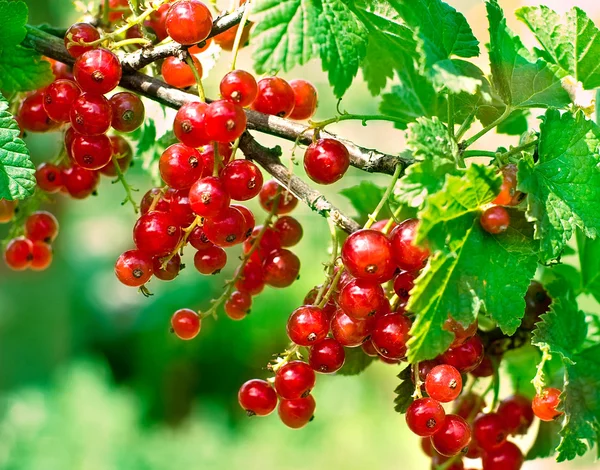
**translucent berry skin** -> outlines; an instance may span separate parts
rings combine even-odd
[[[44,96],[43,91],[38,91],[28,96],[21,104],[17,116],[17,120],[21,129],[24,131],[37,132],[46,132],[55,128],[58,124],[50,119],[44,108]]]
[[[42,241],[48,243],[52,243],[57,237],[59,230],[59,225],[57,220],[51,212],[43,211],[36,211],[27,218],[25,225],[25,236],[32,241]]]
[[[6,247],[4,253],[4,259],[6,264],[11,270],[18,271],[23,271],[30,267],[33,259],[33,245],[31,241],[24,237],[20,237],[11,240]]]
[[[462,378],[460,373],[457,369],[450,365],[442,364],[433,368],[427,376],[425,382],[425,387],[428,395],[432,398],[440,402],[445,403],[453,401],[459,396],[462,389]]]
[[[453,366],[460,372],[464,373],[472,371],[480,365],[484,356],[484,349],[481,340],[478,336],[474,336],[461,344],[450,348],[442,355],[441,359],[443,363]]]
[[[234,291],[227,300],[224,305],[224,310],[227,316],[231,319],[237,321],[241,320],[249,314],[251,306],[252,300],[251,296],[247,293],[238,291]]]
[[[264,416],[268,415],[274,410],[277,405],[277,395],[275,391],[267,381],[257,379],[253,379],[246,382],[242,385],[238,393],[238,401],[240,405],[246,412],[250,416]]]
[[[374,318],[363,320],[356,320],[348,316],[343,310],[339,309],[335,313],[331,319],[331,331],[333,336],[342,346],[349,347],[357,347],[361,345],[372,331],[374,326],[375,320]]]
[[[386,271],[391,263],[391,247],[387,237],[380,232],[366,229],[368,230],[360,230],[350,235],[343,244],[341,255],[344,265],[350,274],[357,278],[376,281],[380,281],[382,276]]]
[[[159,169],[161,177],[166,184],[172,188],[177,189],[189,189],[200,177],[203,171],[203,167],[200,155],[196,149],[182,144],[177,143],[167,148],[162,154],[159,160]]]
[[[225,210],[229,205],[231,200],[230,196],[222,182],[218,177],[205,177],[195,182],[190,189],[189,197],[191,208],[195,214],[208,218],[217,216]]]
[[[237,290],[253,295],[256,295],[263,291],[265,285],[262,264],[255,262],[248,262],[243,269],[240,278],[236,281],[235,286]]]
[[[497,413],[479,414],[473,422],[473,436],[479,446],[485,451],[489,451],[498,447],[505,443],[508,433],[501,418]]]
[[[133,151],[126,139],[119,135],[109,136],[112,149],[112,156],[116,158],[118,166],[122,173],[126,173],[131,165],[133,157]],[[104,175],[111,177],[117,177],[117,171],[113,162],[112,161],[100,169],[100,172]]]
[[[330,326],[329,319],[325,313],[319,307],[306,305],[300,307],[293,312],[289,318],[287,324],[287,332],[291,341],[301,346],[310,346],[326,338]]]
[[[513,442],[505,442],[503,445],[491,451],[485,452],[482,457],[483,469],[486,470],[518,470],[522,467],[524,459],[521,451]]]
[[[100,34],[95,27],[88,23],[76,23],[70,26],[64,38],[64,43],[67,50],[70,55],[75,58],[92,49],[97,46],[87,46],[77,45],[74,43],[84,42],[88,43],[100,39]]]
[[[561,400],[560,399],[561,391],[556,388],[545,388],[541,393],[536,395],[532,402],[532,409],[534,414],[542,421],[551,421],[564,413],[557,410]]]
[[[275,231],[270,228],[267,228],[259,241],[258,253],[261,259],[265,258],[272,252],[281,248],[281,242]],[[256,238],[263,228],[263,226],[261,225],[255,227],[251,235],[244,243],[244,253],[248,253],[252,247]]]
[[[162,266],[162,257],[157,257],[153,258],[153,273],[155,277],[163,281],[170,281],[175,279],[178,275],[180,271],[181,267],[181,258],[177,253],[174,257],[169,260],[164,268]]]
[[[53,257],[53,253],[52,249],[50,245],[41,241],[37,241],[32,243],[32,249],[31,254],[32,258],[31,262],[30,269],[34,271],[43,271],[47,269],[51,265]]]
[[[311,394],[306,397],[288,400],[289,399],[283,399],[279,401],[278,413],[281,420],[288,428],[297,429],[302,428],[312,420],[316,406],[315,401]]]
[[[229,247],[242,242],[245,234],[245,219],[241,212],[235,208],[231,207],[226,207],[218,216],[205,219],[203,229],[207,238],[216,245],[223,247]]]
[[[166,213],[156,211],[152,211],[141,216],[136,223],[133,230],[133,238],[136,245],[139,249],[153,256],[160,256],[168,254],[176,248],[181,236],[181,229],[176,223],[171,215]]]
[[[92,136],[104,134],[109,130],[112,119],[112,109],[109,102],[104,96],[87,93],[83,93],[73,103],[70,110],[70,120],[73,130],[80,134]]]
[[[77,58],[74,65],[73,72],[76,81],[83,91],[100,95],[105,94],[115,89],[121,80],[122,72],[122,68],[117,56],[109,50],[99,48],[87,51]]]
[[[498,412],[508,432],[513,435],[525,435],[533,422],[534,417],[531,400],[521,395],[513,395],[503,400],[498,407]]]
[[[378,354],[371,340],[370,339],[365,341],[361,344],[361,348],[366,355],[370,357],[378,357]]]
[[[252,162],[248,160],[235,160],[226,164],[220,174],[220,177],[224,184],[232,199],[238,201],[245,201],[256,197],[259,193],[263,185],[263,177],[261,172],[257,166]]]
[[[493,206],[483,212],[480,218],[480,223],[483,229],[488,233],[497,235],[506,232],[510,224],[510,217],[506,209],[501,206]]]
[[[143,103],[137,95],[129,92],[121,92],[112,96],[109,101],[112,109],[112,126],[116,131],[127,133],[132,132],[140,127],[144,121],[145,117],[145,108]]]
[[[309,351],[309,364],[316,372],[325,373],[333,373],[339,370],[343,365],[345,361],[345,352],[343,346],[333,338],[325,338],[325,339],[311,347]]]
[[[165,59],[161,67],[161,73],[165,82],[168,84],[177,88],[185,88],[196,84],[195,76],[190,66],[185,62],[173,56],[170,56]],[[191,57],[199,76],[202,76],[202,65],[193,55]]]
[[[289,286],[298,278],[300,270],[300,260],[294,253],[286,249],[280,249],[270,253],[265,260],[263,266],[264,278],[267,285],[278,288],[284,288]]]
[[[235,70],[226,74],[220,82],[220,92],[222,97],[242,107],[250,106],[255,100],[258,93],[258,85],[253,75],[243,70]]]
[[[246,115],[243,108],[227,100],[219,100],[210,104],[206,110],[205,117],[205,131],[210,140],[222,143],[232,142],[241,136],[246,129]]]
[[[208,107],[207,103],[199,102],[191,102],[183,105],[178,111],[175,117],[173,128],[175,135],[182,143],[190,147],[201,147],[208,144],[210,140],[205,131],[205,113]],[[212,173],[212,165],[208,170]]]
[[[331,184],[341,179],[349,168],[350,162],[350,158],[347,148],[340,142],[334,139],[321,139],[316,142],[312,143],[307,149],[304,156],[304,167],[310,179],[320,184]]]
[[[445,412],[440,403],[430,398],[422,398],[414,401],[408,408],[406,414],[406,421],[409,428],[412,432],[421,437],[427,437],[432,435],[441,429],[445,419]]]
[[[176,311],[171,318],[171,326],[174,333],[182,340],[190,340],[194,338],[199,334],[201,327],[201,319],[197,313],[190,309],[184,308]]]
[[[303,237],[303,229],[301,224],[294,218],[290,216],[282,216],[277,219],[273,225],[273,228],[278,235],[281,241],[281,245],[284,247],[291,247],[297,245]]]
[[[165,25],[168,35],[176,42],[183,45],[192,45],[200,42],[207,38],[212,28],[213,19],[210,10],[202,2],[195,0],[181,0],[172,4],[166,15]]]
[[[17,203],[16,201],[9,201],[5,199],[0,198],[0,223],[6,223],[11,221],[14,216]]]
[[[473,377],[481,378],[486,377],[491,377],[494,373],[494,365],[489,355],[484,355],[483,359],[479,365],[475,369],[470,372]]]
[[[465,419],[469,419],[477,414],[482,412],[486,405],[484,400],[478,395],[469,392],[462,395],[455,402],[453,407],[454,413],[464,418]]]
[[[396,360],[403,358],[406,354],[406,343],[409,338],[409,332],[411,325],[410,319],[402,314],[396,313],[383,316],[377,319],[375,326],[371,335],[371,339],[378,353],[386,358]]]
[[[56,80],[45,89],[43,94],[44,98],[43,103],[44,109],[49,118],[56,122],[64,123],[70,121],[70,108],[73,103],[81,94],[81,89],[74,81],[62,79]]]
[[[149,19],[144,22],[144,25],[152,29],[155,33],[159,41],[161,41],[167,38],[168,34],[166,30],[166,16],[171,6],[170,2],[162,5],[155,11],[150,15]]]
[[[64,186],[71,197],[77,199],[84,199],[94,192],[99,182],[99,177],[97,172],[83,168],[78,165],[73,165],[72,167],[64,170],[62,174]]]
[[[432,445],[435,450],[442,455],[449,457],[457,455],[467,447],[471,440],[471,431],[467,422],[460,416],[449,414],[451,415],[447,415],[442,426],[431,438]]]
[[[83,135],[77,135],[74,140],[71,149],[73,159],[80,167],[90,170],[98,170],[106,166],[111,160],[113,152],[111,141],[105,134],[91,136]]]
[[[35,175],[38,187],[48,193],[55,193],[60,191],[63,186],[62,171],[59,167],[51,163],[45,162],[38,166]]]
[[[314,86],[308,81],[300,79],[295,79],[289,82],[289,84],[294,91],[295,103],[293,110],[289,117],[295,120],[306,120],[313,116],[316,110],[318,98],[317,92]]]
[[[414,271],[422,268],[430,254],[428,249],[414,245],[418,223],[418,219],[407,219],[396,227],[390,234],[390,239],[393,257],[397,265],[402,269],[408,271]]]
[[[259,201],[264,210],[268,212],[272,211],[277,196],[277,192],[281,185],[274,180],[269,180],[264,184],[259,193]],[[283,188],[279,197],[275,213],[281,215],[289,213],[296,207],[298,202],[297,198]]]
[[[305,362],[297,360],[286,363],[286,364],[276,371],[274,386],[277,393],[281,398],[289,400],[296,399],[307,396],[313,388],[315,384],[316,378],[314,370]]]
[[[383,312],[386,306],[385,305],[388,301],[381,285],[376,282],[362,279],[354,279],[343,286],[339,293],[338,302],[343,311],[349,316],[358,320],[362,320],[374,315],[378,312]]]
[[[197,252],[194,256],[194,266],[201,274],[210,275],[218,274],[225,266],[227,262],[227,256],[224,249],[213,244],[205,249]]]
[[[154,271],[153,266],[153,261],[151,256],[139,250],[136,249],[127,251],[120,255],[116,262],[114,270],[119,281],[126,286],[135,287],[139,287],[149,281]]]
[[[252,106],[254,110],[267,114],[282,117],[288,117],[292,113],[295,102],[295,98],[294,91],[291,87],[288,82],[281,78],[277,77],[267,77],[262,79],[258,83],[258,91],[257,96]]]
[[[419,274],[415,272],[405,271],[398,274],[394,279],[393,287],[394,291],[399,298],[401,303],[405,305],[408,301],[410,297],[410,291],[413,289],[415,280],[418,275]]]

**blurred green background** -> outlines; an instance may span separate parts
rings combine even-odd
[[[97,197],[75,202],[59,196],[49,208],[62,223],[52,267],[44,273],[12,273],[0,264],[0,468],[13,470],[94,470],[187,468],[284,470],[377,469],[426,469],[429,464],[420,451],[417,438],[406,431],[402,417],[393,411],[393,392],[399,367],[376,363],[359,377],[320,376],[314,394],[317,401],[316,419],[302,431],[287,430],[275,416],[248,420],[237,405],[237,391],[243,380],[267,377],[264,367],[273,354],[286,347],[285,320],[309,290],[322,279],[322,263],[327,259],[328,231],[325,221],[302,206],[294,214],[306,228],[303,241],[294,249],[303,263],[300,280],[286,290],[267,289],[255,300],[251,315],[242,322],[232,322],[222,314],[218,321],[207,319],[197,340],[183,343],[168,332],[171,313],[180,307],[207,308],[210,299],[218,296],[233,267],[216,277],[201,277],[192,267],[187,269],[172,283],[150,283],[155,296],[146,298],[118,283],[113,273],[114,261],[121,252],[132,247],[131,231],[135,218],[130,206],[120,206],[123,189],[104,180]],[[336,130],[362,143],[393,153],[402,148],[402,135],[383,122],[364,128],[356,123],[345,123]],[[45,23],[66,27],[79,17],[69,0],[28,0],[31,24]],[[317,118],[332,117],[336,105],[318,63],[289,75],[311,79],[320,90],[320,106]],[[371,97],[360,79],[342,102],[342,109],[367,114],[377,112],[378,100]],[[29,136],[27,140],[36,163],[54,158],[60,146],[60,135]],[[351,212],[338,190],[358,183],[366,176],[354,170],[340,183],[324,189],[329,198]],[[449,1],[468,15],[481,39],[485,38],[479,28],[482,1]],[[208,96],[215,96],[219,79],[228,68],[231,56],[224,54],[221,63],[205,78]],[[152,183],[137,165],[130,173],[131,182],[144,193]],[[577,5],[597,13],[595,2],[548,2],[552,7]],[[241,53],[239,67],[251,69],[250,49]],[[524,468],[555,468],[551,460],[528,463]],[[559,468],[593,468],[588,459]],[[158,119],[163,130],[171,126],[171,116]],[[509,11],[521,2],[500,1]],[[7,227],[0,226],[0,239],[5,237]],[[260,221],[262,210],[251,204]],[[273,139],[261,136],[263,143],[275,143]],[[387,178],[379,176],[372,179],[383,183]],[[230,249],[231,260],[238,254]]]

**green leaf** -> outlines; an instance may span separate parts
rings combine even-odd
[[[458,146],[454,140],[449,137],[448,128],[436,117],[430,118],[418,118],[415,123],[409,124],[408,128],[406,146],[412,152],[414,157],[427,159],[436,156],[454,161],[458,154]]]
[[[395,199],[400,202],[416,208],[422,207],[428,196],[441,190],[444,184],[446,175],[455,173],[456,167],[454,162],[445,158],[443,159],[434,155],[430,158],[415,163],[409,166],[395,188]]]
[[[21,43],[26,35],[25,25],[28,18],[28,8],[24,1],[0,1],[0,18],[2,18],[2,33],[0,36],[0,49],[8,49]]]
[[[375,209],[385,192],[385,188],[378,186],[372,182],[363,180],[359,185],[343,189],[339,193],[348,198],[358,215],[359,223],[364,223],[368,219],[368,215]],[[384,207],[380,213],[380,219],[390,218],[392,214],[388,207]]]
[[[540,361],[541,355],[539,349],[529,344],[527,344],[522,347],[508,351],[503,355],[501,363],[502,369],[510,379],[515,393],[523,395],[531,399],[535,396],[536,392],[531,381],[535,376],[537,371],[537,365]]]
[[[593,240],[584,236],[582,232],[578,230],[576,233],[581,271],[581,285],[583,292],[593,295],[599,303],[600,301],[600,238]]]
[[[497,133],[512,135],[520,135],[528,130],[527,116],[529,115],[529,111],[525,109],[517,109],[510,114],[496,129]],[[488,126],[502,116],[506,110],[506,106],[496,94],[493,93],[491,102],[483,103],[477,108],[477,117],[484,126]]]
[[[395,406],[394,410],[402,414],[406,413],[407,409],[414,400],[412,396],[415,388],[411,378],[411,366],[406,366],[397,377],[402,381],[393,392],[398,396],[394,400]]]
[[[473,64],[459,59],[447,59],[438,62],[433,65],[432,70],[428,75],[436,87],[440,90],[445,89],[455,94],[464,93],[471,95],[476,94],[481,87],[488,83],[484,75],[483,71]]]
[[[32,195],[35,189],[36,181],[34,176],[35,168],[29,157],[29,152],[23,141],[20,137],[20,129],[17,123],[13,117],[8,111],[8,103],[0,93],[0,199],[14,200],[17,199],[24,199]]]
[[[407,125],[420,117],[427,117],[431,118],[440,114],[441,110],[445,108],[445,101],[436,91],[432,84],[424,77],[417,74],[414,70],[406,70],[403,77],[401,77],[401,84],[393,86],[390,93],[384,94],[380,106],[380,113],[405,120],[407,124],[400,124],[396,123],[394,126],[400,129],[407,129]]]
[[[561,442],[557,449],[558,453],[557,461],[571,460],[578,456],[584,455],[594,444],[598,445],[598,439],[600,435],[600,376],[598,372],[600,368],[600,344],[583,351],[573,357],[574,364],[566,364],[564,393],[561,397],[561,406],[565,413],[563,426],[560,432]]]
[[[555,450],[559,443],[559,438],[560,424],[554,421],[546,422],[541,421],[536,438],[525,458],[527,460],[532,460],[540,458],[546,458],[554,455]]]
[[[557,65],[568,74],[583,84],[584,89],[592,89],[600,87],[600,69],[598,65],[598,58],[600,54],[600,31],[584,11],[576,7],[561,15],[545,6],[537,7],[524,7],[516,11],[516,16],[525,23],[536,36],[543,48],[542,55],[544,59]]]
[[[0,89],[8,93],[35,90],[43,87],[51,83],[54,79],[50,63],[42,58],[36,51],[19,46],[9,47],[11,48],[0,49]]]
[[[345,361],[343,367],[337,371],[337,375],[342,375],[346,376],[357,375],[364,371],[373,361],[375,358],[367,355],[363,352],[362,348],[358,347],[356,348],[345,348]]]
[[[573,363],[575,355],[580,352],[587,335],[587,327],[585,315],[578,307],[575,293],[571,289],[568,283],[558,281],[545,286],[552,300],[549,312],[541,316],[541,320],[536,325],[532,338],[532,343],[540,348],[547,347],[551,354],[559,354],[565,363]]]
[[[538,150],[539,160],[536,165],[524,158],[519,162],[518,189],[527,193],[528,217],[536,222],[536,237],[540,238],[544,260],[557,258],[577,227],[581,229],[587,237],[596,238],[600,224],[600,210],[598,204],[600,197],[600,159],[598,153],[600,142],[600,130],[596,124],[586,119],[582,112],[575,115],[568,113],[561,115],[557,110],[548,110],[540,129],[540,137]]]
[[[561,82],[564,72],[560,73],[555,66],[551,66],[541,59],[534,61],[519,39],[508,29],[503,11],[496,0],[491,0],[486,3],[490,28],[490,37],[489,52],[494,86],[505,103],[514,107],[564,107],[570,103],[569,95],[562,87]]]

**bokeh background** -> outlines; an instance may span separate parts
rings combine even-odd
[[[248,420],[238,407],[236,396],[240,383],[250,378],[267,376],[264,367],[274,353],[285,348],[285,320],[311,287],[322,278],[322,263],[327,259],[328,233],[325,221],[302,206],[294,214],[306,228],[304,239],[294,250],[303,262],[300,280],[286,290],[267,289],[255,301],[251,315],[242,322],[232,322],[223,315],[218,321],[206,320],[196,341],[181,342],[168,332],[171,312],[181,307],[206,308],[232,273],[230,268],[217,277],[204,277],[187,268],[175,282],[151,285],[154,296],[148,299],[119,284],[113,274],[113,263],[120,253],[132,246],[131,231],[135,218],[130,206],[120,206],[123,189],[104,180],[97,197],[75,202],[60,198],[49,207],[62,223],[52,268],[43,273],[12,273],[0,264],[0,468],[15,470],[149,470],[173,468],[291,470],[426,469],[429,464],[420,451],[417,438],[407,432],[403,418],[392,410],[398,367],[375,363],[359,377],[320,376],[314,394],[317,401],[316,419],[302,431],[287,430],[275,416]],[[364,145],[395,153],[402,149],[402,134],[383,122],[364,127],[357,123],[341,123],[334,129]],[[45,23],[67,27],[79,17],[69,0],[28,0],[31,24]],[[320,91],[319,119],[333,116],[336,104],[319,64],[314,63],[287,75],[312,79]],[[487,24],[482,0],[447,0],[466,15],[483,45],[487,40]],[[341,103],[348,112],[377,113],[378,99],[371,97],[359,78]],[[35,162],[54,158],[60,146],[58,135],[28,137]],[[543,2],[559,12],[578,5],[600,24],[600,1],[547,0]],[[352,212],[338,190],[358,183],[367,176],[352,169],[343,181],[324,190],[334,202]],[[528,42],[529,32],[510,15],[516,7],[542,3],[535,1],[500,0],[509,17],[509,24]],[[221,62],[206,78],[208,96],[215,96],[219,80],[230,64],[230,54],[223,54]],[[129,173],[134,186],[141,189],[140,196],[152,183],[138,166]],[[555,469],[552,459],[527,463],[525,469]],[[598,468],[587,458],[559,467],[587,469]],[[238,66],[251,70],[251,47],[241,52]],[[500,141],[488,135],[481,143],[494,149]],[[171,125],[171,117],[158,119],[163,130]],[[271,138],[259,136],[264,143],[275,143]],[[4,237],[7,227],[0,227],[0,239]],[[503,137],[502,146],[515,142]],[[368,176],[383,183],[386,177]],[[487,69],[485,53],[480,65]],[[252,206],[260,219],[260,208]]]

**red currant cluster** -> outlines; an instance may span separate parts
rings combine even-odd
[[[508,164],[501,169],[503,181],[499,195],[492,201],[494,205],[485,210],[480,217],[480,222],[483,229],[489,233],[494,234],[500,234],[505,232],[508,228],[510,224],[510,215],[504,206],[516,206],[522,201],[525,195],[516,189],[517,185],[517,167],[513,164]]]

